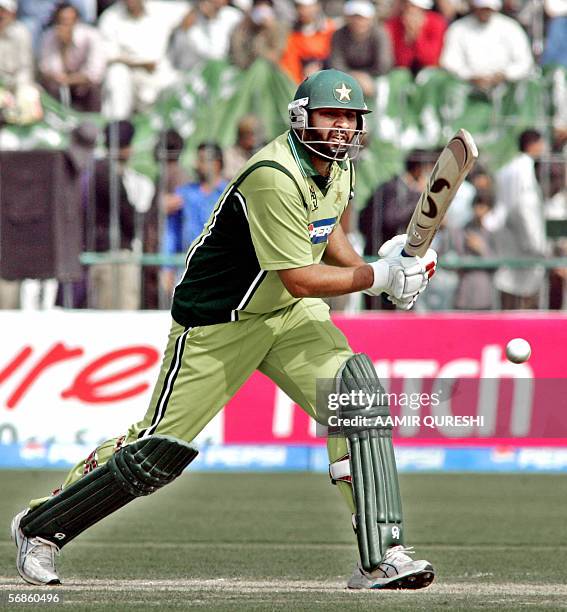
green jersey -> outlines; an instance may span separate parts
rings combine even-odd
[[[174,294],[172,316],[180,324],[186,327],[215,324],[239,320],[254,314],[272,312],[287,306],[298,300],[288,292],[277,274],[277,270],[301,267],[319,263],[323,256],[329,236],[338,223],[353,193],[354,171],[351,162],[333,162],[328,177],[323,177],[315,170],[305,149],[290,131],[276,138],[253,156],[222,194],[202,232],[191,245],[187,254],[185,273]]]

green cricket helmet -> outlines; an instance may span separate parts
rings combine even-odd
[[[356,157],[361,147],[362,138],[366,131],[365,114],[370,112],[367,107],[362,90],[358,82],[350,75],[336,69],[320,70],[304,80],[299,86],[292,101],[288,106],[291,127],[302,144],[315,154],[319,156],[333,161]],[[356,130],[342,129],[349,141],[331,146],[325,141],[312,139],[313,131],[317,129],[309,123],[309,112],[314,110],[327,108],[334,109],[349,109],[357,112],[357,125]]]

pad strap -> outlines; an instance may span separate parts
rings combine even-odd
[[[339,481],[349,482],[349,485],[352,481],[350,465],[350,458],[348,454],[347,454],[329,465],[329,474],[332,484],[335,485]]]

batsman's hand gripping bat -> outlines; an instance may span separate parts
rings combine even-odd
[[[474,164],[478,156],[478,150],[470,133],[461,128],[451,139],[440,155],[432,171],[425,188],[420,197],[406,231],[407,239],[402,254],[408,256],[424,256],[431,243],[448,208],[452,201],[455,194]]]

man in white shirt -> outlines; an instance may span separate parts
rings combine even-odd
[[[16,19],[18,5],[17,0],[0,0],[0,118],[8,123],[25,124],[36,122],[42,117],[43,113],[41,105],[39,91],[34,82],[34,69],[32,43],[30,34],[26,26]]]
[[[540,133],[533,129],[523,131],[519,138],[519,154],[496,173],[496,192],[498,201],[505,214],[504,227],[498,232],[497,247],[499,256],[508,258],[525,257],[543,257],[546,253],[546,237],[542,194],[535,174],[535,162],[545,150],[545,143]],[[497,270],[493,281],[500,293],[502,309],[538,308],[540,291],[544,281],[545,270],[541,267],[525,268],[508,268],[504,267]]]
[[[0,0],[0,84],[13,91],[20,85],[33,83],[33,57],[31,37],[26,27],[16,19],[17,4],[16,0]]]
[[[479,89],[488,91],[503,81],[518,81],[528,77],[534,66],[528,36],[517,21],[500,13],[501,0],[471,0],[472,13],[452,24],[446,32],[444,49],[440,59],[440,65],[459,78],[470,82]]]
[[[87,112],[101,112],[101,85],[106,71],[106,59],[102,40],[97,29],[81,22],[78,10],[68,3],[61,3],[57,8],[52,19],[54,25],[43,34],[38,70],[42,84],[49,93],[64,103],[80,111]]]
[[[99,28],[106,42],[108,62],[109,62],[105,83],[105,100],[102,112],[109,118],[114,120],[127,119],[135,111],[143,111],[153,104],[162,90],[174,83],[175,73],[167,58],[166,53],[169,38],[173,29],[187,9],[186,2],[159,2],[152,0],[120,0],[102,13],[99,22]]]
[[[237,8],[227,5],[226,0],[199,0],[176,29],[173,35],[169,52],[174,67],[180,70],[190,70],[200,63],[210,60],[221,60],[226,58],[228,54],[230,39],[233,29],[243,19],[243,13]]]

